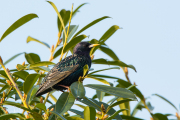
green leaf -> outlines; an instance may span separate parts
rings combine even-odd
[[[102,103],[104,106],[106,110],[109,105],[103,102],[99,102],[93,99],[89,99],[86,97],[83,98],[85,99],[82,99],[79,101],[85,104],[98,110],[99,111],[101,111],[101,107],[100,107]],[[112,108],[106,113],[109,115],[113,115],[116,111]],[[122,118],[118,115],[114,118],[118,119]]]
[[[7,84],[5,79],[0,79],[0,82],[6,84]]]
[[[103,98],[105,94],[106,93],[98,90],[96,90],[96,93],[99,100],[100,101],[102,102]]]
[[[113,120],[111,119],[115,118],[116,114],[117,115],[121,112],[127,109],[122,109],[117,111],[113,114],[113,115],[106,119],[107,120]],[[123,118],[119,119],[119,120],[123,120],[121,119]]]
[[[110,83],[105,80],[101,78],[94,77],[90,75],[88,75],[87,78],[91,78],[98,81],[108,85],[110,85]]]
[[[117,69],[121,69],[118,67],[112,67],[104,69],[103,69],[92,72],[87,75],[89,75],[99,72],[108,70]]]
[[[19,19],[15,22],[5,31],[0,40],[0,42],[8,35],[15,30],[21,26],[34,18],[39,17],[35,14],[28,14],[24,16]]]
[[[26,67],[20,64],[17,64],[17,67],[18,71],[25,70],[26,68]]]
[[[132,116],[122,115],[121,114],[122,119],[133,120],[145,120],[143,119],[137,118]]]
[[[30,104],[34,97],[39,88],[39,86],[33,86],[33,87],[28,93],[26,100],[28,104]]]
[[[92,74],[88,76],[93,77],[97,77],[104,78],[117,79],[115,80],[119,79],[120,79],[120,78],[112,76],[99,74]]]
[[[22,79],[23,80],[27,79],[25,78],[30,74],[28,72],[24,71],[16,71],[18,72],[14,72],[13,75],[14,76],[15,76]]]
[[[16,98],[12,95],[14,95],[18,92],[14,89],[12,89],[12,87],[10,87],[6,89],[5,93],[9,92],[9,94],[7,94],[6,98],[6,102],[9,98],[15,99]],[[1,93],[0,96],[1,97],[4,95]],[[17,85],[19,85],[18,83]],[[21,87],[21,86],[20,85],[20,87]],[[11,92],[10,90],[11,89]]]
[[[36,112],[31,112],[30,115],[32,115],[35,120],[43,120],[42,116]]]
[[[63,47],[62,47],[58,49],[53,56],[54,59],[60,55],[61,55],[61,54]]]
[[[82,83],[78,81],[77,81],[73,83],[72,83],[70,87],[72,93],[75,98],[80,99],[85,97],[85,91],[84,87]]]
[[[64,120],[66,120],[64,117],[57,112],[55,111],[47,111],[55,115],[61,119]]]
[[[115,61],[109,61],[105,59],[101,58],[100,59],[96,59],[92,60],[92,63],[95,64],[100,64],[109,65],[113,65],[123,67],[127,67],[131,68],[136,71],[135,67],[131,65],[128,65],[123,62],[119,60]]]
[[[39,62],[34,63],[36,64],[31,64],[30,67],[36,67],[43,66],[54,65],[55,63],[48,61],[43,61]]]
[[[92,107],[86,106],[84,110],[84,120],[95,120],[96,114],[96,112],[94,108]]]
[[[89,100],[91,100],[99,106],[101,106],[103,104],[106,110],[107,110],[107,109],[109,105],[103,102],[98,102],[97,100],[91,99]],[[112,115],[116,112],[114,108],[111,108],[107,113],[108,115]],[[115,118],[117,119],[121,119],[120,115],[116,115]]]
[[[34,41],[39,43],[49,48],[50,50],[50,46],[46,43],[44,42],[42,42],[36,39],[29,36],[28,37],[26,42],[29,43],[30,41]]]
[[[105,96],[114,96],[108,93],[105,93]],[[92,99],[96,99],[97,97],[96,93],[92,98]]]
[[[162,99],[168,103],[178,111],[178,110],[173,103],[168,100],[162,96],[158,94],[152,94]]]
[[[24,93],[27,95],[30,90],[33,86],[39,77],[41,75],[37,74],[29,74],[26,78],[26,79],[23,86]]]
[[[104,42],[111,36],[119,29],[120,29],[119,26],[115,25],[112,26],[112,27],[108,29],[100,39],[98,42],[96,39],[93,39],[95,43],[100,44],[100,45],[104,45]],[[91,55],[101,46],[96,46],[98,47],[93,48],[90,54]],[[112,50],[109,52],[113,53],[115,53],[113,52],[112,51]],[[116,54],[115,57],[117,57]],[[111,54],[113,55],[115,54]],[[116,60],[118,60],[117,58]],[[92,41],[91,40],[91,42],[92,42]],[[95,42],[95,41],[96,41],[97,42]],[[107,51],[106,50],[106,52],[107,52]]]
[[[4,70],[0,70],[0,73],[1,77],[6,78],[4,79],[9,79]]]
[[[111,36],[119,29],[120,29],[119,26],[115,25],[114,25],[110,27],[103,35],[99,40],[100,43],[103,43]]]
[[[49,72],[51,70],[47,67],[41,66],[39,67],[30,67],[30,69],[36,70],[40,70],[45,72]]]
[[[0,93],[1,93],[8,88],[9,88],[9,85],[6,85],[0,89]]]
[[[136,93],[137,98],[138,97],[143,101],[145,101],[143,94],[140,92],[142,91],[140,91],[135,87],[131,88],[130,91],[132,91],[135,95]],[[128,87],[132,85],[132,84],[126,81],[120,79],[119,78],[117,82],[120,83],[116,86],[119,87],[128,88]]]
[[[107,78],[114,79],[118,80],[116,79],[120,79],[120,78],[112,76],[99,74],[92,74],[88,76],[94,77]]]
[[[138,85],[132,85],[127,88],[125,89],[129,90],[137,86]]]
[[[109,48],[108,47],[100,46],[101,47],[97,48],[109,56],[114,60],[119,60],[119,59],[115,53]]]
[[[66,116],[67,120],[85,120],[83,119],[78,117],[72,116],[71,117],[67,117]]]
[[[0,107],[0,112],[1,116],[3,114],[5,114],[5,112],[3,108],[4,107]]]
[[[57,101],[55,107],[55,111],[61,114],[62,115],[70,109],[74,103],[75,99],[73,95],[70,93],[64,92],[64,94],[63,92]]]
[[[15,101],[20,99],[19,95],[17,94],[19,93],[15,93]]]
[[[75,37],[68,43],[66,45],[63,51],[63,53],[68,52],[66,51],[70,50],[70,48],[74,47],[76,44],[80,42],[88,36],[84,35],[80,35],[76,37]]]
[[[28,53],[30,54],[25,53],[25,57],[28,63],[30,64],[34,64],[41,61],[39,56],[37,54],[33,53]]]
[[[0,87],[4,87],[5,85],[4,84],[0,84]]]
[[[10,119],[10,118],[14,119],[18,118],[23,119],[25,119],[25,116],[23,114],[17,113],[12,113],[8,114],[4,114],[0,115],[0,119],[3,120]]]
[[[35,107],[36,107],[46,112],[46,107],[44,103],[37,103]]]
[[[12,61],[13,60],[17,57],[24,53],[23,51],[23,53],[19,53],[13,56],[7,60],[7,61],[3,63],[5,65]],[[0,69],[2,68],[1,66]]]
[[[31,112],[31,110],[25,107],[22,106],[24,105],[10,101],[6,101],[2,103],[4,104],[2,105],[8,105],[16,107],[24,110],[27,111]]]
[[[76,13],[77,13],[80,8],[86,4],[88,3],[84,3],[82,4],[75,9],[72,14],[72,19]]]
[[[119,97],[115,97],[111,99],[106,103],[109,104],[110,102],[110,105],[114,103]]]
[[[129,115],[130,117],[130,110],[131,112],[130,107],[130,103],[128,102],[123,103],[119,104],[120,109],[128,109],[122,112],[124,116],[125,115]],[[126,100],[123,98],[118,98],[117,100],[118,102],[121,101]]]
[[[84,118],[84,116],[83,112],[73,109],[68,110],[76,114],[82,116],[80,117]],[[85,108],[84,106],[83,110]]]
[[[152,103],[148,102],[146,104],[150,111],[153,111],[154,109],[154,107],[150,104]]]
[[[46,1],[51,4],[51,5],[54,9],[57,14],[60,21],[63,29],[66,37],[67,37],[66,34],[67,36],[65,29],[65,25],[61,16],[60,13],[59,13],[57,8],[53,2],[49,1]],[[60,27],[60,29],[61,29],[61,28]],[[60,33],[61,33],[61,32],[60,31]]]
[[[114,103],[109,106],[108,105],[107,111],[112,108],[120,104],[127,102],[132,101],[132,99],[124,99],[119,101],[118,101]]]
[[[168,120],[167,116],[160,113],[152,114],[151,112],[151,116],[152,115],[154,120]]]
[[[79,104],[74,104],[83,109],[86,107],[86,106]]]
[[[143,110],[141,109],[145,108],[143,105],[142,101],[139,101],[137,105],[136,105],[131,113],[131,116],[135,116],[138,111],[139,110]]]
[[[12,96],[16,94],[18,92],[16,90],[12,90],[8,93],[10,94],[7,94],[6,98],[6,102],[9,98],[14,98]],[[10,89],[7,89],[8,92],[11,88],[8,88]]]
[[[89,43],[94,44],[100,44],[98,40],[97,39],[93,39],[89,41]],[[103,45],[104,45],[104,44],[103,43]]]
[[[113,87],[109,86],[93,84],[87,84],[89,85],[85,85],[85,87],[89,87],[93,89],[99,90],[113,95],[124,98],[129,98],[136,99],[135,95],[130,91],[124,88]]]
[[[84,27],[79,31],[75,34],[73,38],[80,34],[81,33],[85,30],[99,22],[107,18],[111,18],[107,16],[103,16],[105,17],[102,17],[98,19],[95,20]]]
[[[86,64],[83,68],[83,77],[85,77],[86,76],[88,71],[89,71],[89,66]]]
[[[69,30],[67,41],[68,44],[68,42],[72,36],[76,31],[78,29],[78,25],[70,25]],[[65,41],[65,36],[63,32],[63,44]],[[68,27],[66,27],[66,32],[67,34]]]
[[[62,115],[70,109],[74,103],[75,99],[73,95],[71,93],[63,92],[57,101],[55,106],[55,110],[54,111],[60,114],[61,115]],[[54,120],[55,118],[55,116],[51,116],[50,119],[50,120]]]
[[[70,16],[70,12],[68,9],[67,11],[64,9],[63,9],[58,13],[61,15],[64,25],[65,26],[66,26],[69,20]],[[58,29],[60,32],[62,31],[62,24],[61,23],[59,17],[57,17]],[[60,31],[60,30],[61,30],[61,31]]]
[[[85,98],[78,100],[81,102],[91,107],[93,107],[99,111],[101,111],[101,107],[99,106],[94,102],[90,99],[86,97],[83,97]],[[77,105],[77,104],[76,103],[76,105]],[[79,106],[79,105],[78,104],[78,106]]]

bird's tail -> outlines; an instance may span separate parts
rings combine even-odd
[[[39,89],[36,93],[36,97],[40,96],[44,94],[53,90],[52,88],[49,88],[43,91],[40,90],[42,89]]]

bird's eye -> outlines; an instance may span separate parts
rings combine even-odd
[[[85,47],[88,47],[89,45],[87,43]]]

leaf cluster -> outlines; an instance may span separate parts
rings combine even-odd
[[[30,36],[27,37],[27,43],[31,42],[35,42],[45,46],[50,50],[50,57],[48,61],[42,61],[39,55],[35,53],[18,53],[5,62],[0,57],[0,88],[1,86],[0,95],[0,119],[17,119],[53,120],[57,119],[70,120],[93,120],[97,119],[102,120],[109,120],[113,119],[122,120],[124,119],[141,120],[143,119],[135,117],[135,116],[138,111],[144,109],[148,110],[154,120],[166,120],[169,114],[163,114],[159,113],[153,114],[152,112],[153,108],[149,102],[147,102],[144,96],[134,83],[132,84],[128,76],[128,69],[133,69],[136,73],[136,70],[134,66],[121,61],[111,48],[105,43],[120,27],[116,25],[112,25],[102,36],[101,38],[89,40],[90,43],[100,44],[100,46],[95,47],[91,52],[92,64],[109,65],[110,67],[94,71],[91,72],[87,66],[84,66],[84,74],[78,81],[73,83],[70,87],[70,92],[64,92],[57,99],[53,94],[53,92],[47,94],[46,97],[35,97],[35,93],[36,93],[42,80],[50,69],[55,63],[51,62],[55,59],[59,57],[59,61],[60,61],[67,56],[68,52],[72,52],[75,45],[88,37],[81,33],[101,21],[111,17],[105,16],[97,19],[78,30],[79,26],[77,25],[71,25],[71,21],[81,7],[87,3],[82,4],[73,11],[73,4],[71,11],[63,9],[59,11],[53,2],[47,1],[54,9],[57,14],[57,18],[58,38],[57,43],[51,46],[42,41]],[[0,39],[0,42],[9,34],[21,26],[33,19],[39,17],[35,14],[29,14],[22,17],[12,24],[4,33]],[[4,66],[15,59],[22,54],[25,56],[27,63],[17,64],[16,69],[8,69]],[[113,76],[101,74],[102,71],[113,70],[115,69],[122,69],[125,75],[126,80]],[[93,59],[94,54],[97,50],[101,51],[111,58],[111,61],[103,58]],[[22,113],[9,113],[5,106],[13,106],[22,109]],[[87,78],[101,82],[103,84],[93,84],[83,85],[82,81]],[[86,87],[90,88],[96,91],[96,94],[90,99],[86,94]],[[138,102],[135,108],[131,111],[130,101]],[[162,96],[155,94],[157,96],[161,98],[173,106],[178,112],[178,109],[170,102]],[[73,105],[77,106],[83,110],[83,111],[72,109]],[[102,101],[107,97],[112,98],[108,103]],[[109,79],[117,82],[117,84],[113,84],[107,80]],[[74,116],[68,113],[70,112],[76,113]],[[51,107],[46,107],[48,102]],[[20,104],[17,100],[21,100]],[[176,114],[176,118],[180,117]],[[89,71],[89,74],[85,74]],[[118,109],[113,108],[118,107]],[[75,102],[78,101],[78,104]]]

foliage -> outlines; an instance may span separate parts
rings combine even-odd
[[[63,92],[59,98],[57,98],[52,94],[53,92],[47,94],[45,98],[43,96],[39,97],[35,97],[35,94],[38,89],[38,85],[42,80],[50,69],[50,65],[54,65],[53,60],[59,57],[60,62],[64,56],[65,58],[69,50],[72,54],[72,50],[75,45],[83,40],[88,36],[82,34],[82,32],[103,20],[104,20],[110,17],[106,16],[102,17],[93,21],[82,28],[78,32],[78,25],[71,25],[71,19],[75,16],[77,12],[85,3],[73,10],[73,5],[71,11],[63,9],[59,12],[57,8],[54,3],[47,1],[54,9],[58,17],[57,21],[58,25],[58,39],[56,44],[51,47],[46,43],[42,41],[36,39],[30,36],[27,37],[27,43],[32,42],[36,42],[41,44],[47,47],[51,52],[49,61],[41,61],[40,56],[35,53],[20,53],[15,55],[9,59],[5,62],[3,62],[1,57],[0,60],[1,65],[0,68],[0,81],[1,85],[0,96],[1,99],[0,104],[0,119],[13,119],[17,118],[21,119],[50,120],[59,119],[66,120],[93,120],[97,119],[104,120],[118,119],[119,120],[128,119],[137,120],[141,120],[141,118],[135,118],[136,112],[142,109],[147,109],[154,120],[165,120],[171,114],[152,113],[153,108],[149,102],[147,102],[144,96],[138,88],[130,82],[128,75],[128,68],[132,69],[136,71],[135,67],[133,65],[129,65],[121,61],[115,53],[105,43],[120,27],[116,25],[111,26],[102,36],[100,39],[93,39],[88,42],[93,43],[97,43],[101,45],[94,48],[91,52],[92,64],[113,65],[114,67],[106,68],[90,72],[87,76],[86,74],[89,69],[85,65],[84,70],[84,76],[70,86],[70,92]],[[29,14],[24,16],[15,22],[5,31],[0,40],[0,41],[4,40],[6,36],[21,26],[34,18],[39,17],[35,14]],[[24,54],[26,59],[27,63],[17,64],[16,69],[9,70],[5,68],[5,65],[12,61],[21,54]],[[123,70],[126,78],[126,81],[118,77],[100,74],[101,71],[116,69],[121,69]],[[112,58],[112,60],[107,60],[103,58],[93,59],[93,53],[94,55],[98,49],[108,56]],[[83,85],[81,80],[88,78],[96,80],[103,84],[98,85],[93,84]],[[22,113],[8,113],[8,109],[4,106],[13,106],[22,109]],[[91,98],[87,97],[85,90],[85,86],[96,90],[96,94]],[[169,101],[163,97],[157,94],[154,94],[167,102],[171,105],[178,111],[178,109]],[[132,111],[131,110],[130,101],[135,101],[138,103]],[[103,97],[111,97],[111,99],[108,103],[103,102]],[[82,111],[73,109],[70,108],[75,105],[85,110]],[[117,81],[118,84],[109,83],[106,79],[111,79]],[[77,100],[78,101],[84,104],[75,104]],[[70,111],[77,115],[70,115],[69,112]],[[52,105],[47,109],[47,103]],[[113,108],[118,105],[120,107],[117,109]],[[180,119],[179,115],[176,114],[177,119]],[[21,103],[19,103],[15,100],[21,100]],[[51,97],[53,101],[48,98]]]

